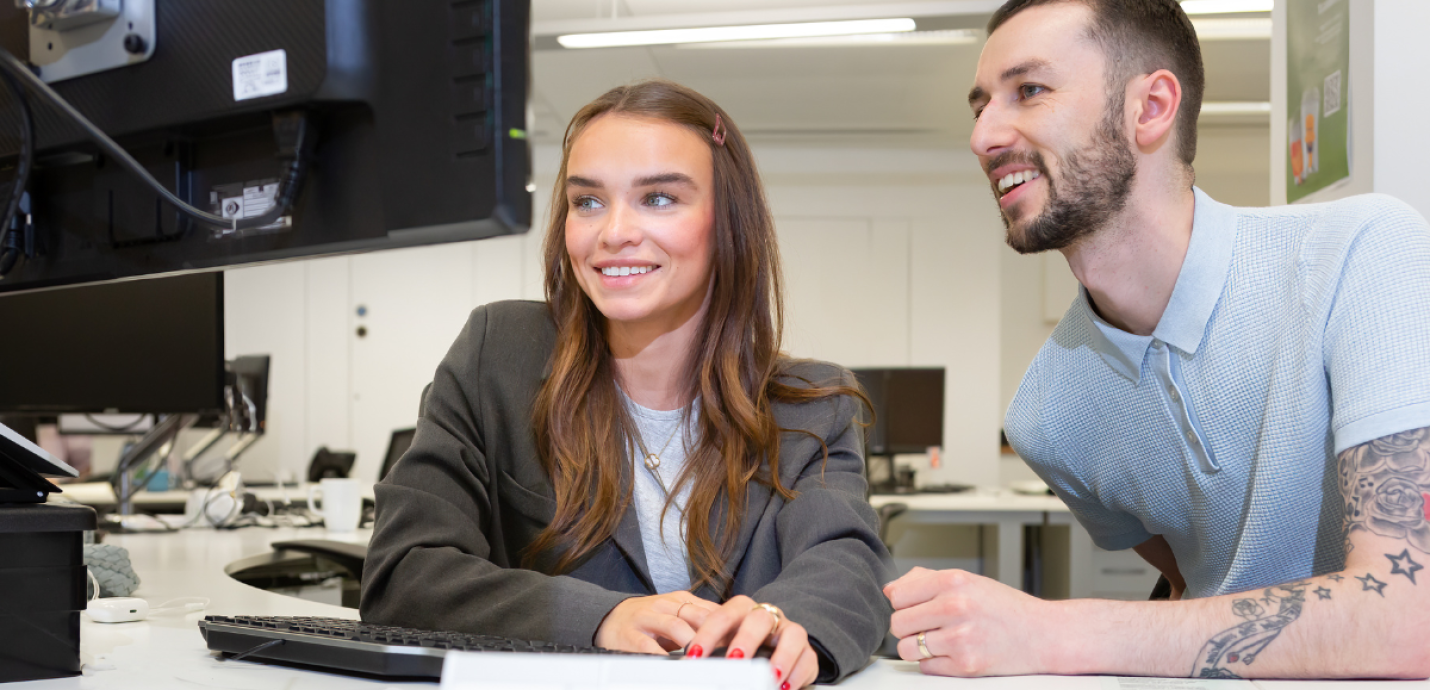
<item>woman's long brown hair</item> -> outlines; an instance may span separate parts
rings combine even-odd
[[[574,142],[593,120],[608,113],[651,118],[684,126],[704,139],[712,148],[715,207],[711,299],[686,376],[687,400],[697,400],[698,445],[691,450],[677,486],[691,485],[685,516],[687,550],[695,573],[692,589],[706,583],[724,592],[732,576],[723,569],[746,508],[746,488],[751,481],[763,484],[788,501],[795,496],[779,479],[780,434],[772,409],[773,402],[800,402],[847,394],[864,398],[856,389],[843,385],[794,385],[780,381],[782,368],[790,361],[779,353],[783,314],[779,258],[774,225],[750,148],[730,116],[712,101],[690,89],[662,79],[612,89],[576,113],[566,131],[544,247],[545,293],[558,333],[549,376],[537,396],[533,423],[542,462],[554,486],[557,507],[553,521],[525,552],[529,565],[539,553],[561,547],[555,569],[565,571],[613,535],[631,501],[629,441],[635,428],[618,393],[611,351],[605,338],[606,320],[578,285],[565,244],[567,165]],[[713,136],[718,120],[725,133],[722,145]]]

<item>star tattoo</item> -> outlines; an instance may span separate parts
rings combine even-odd
[[[1392,564],[1392,569],[1391,574],[1401,574],[1406,576],[1413,584],[1417,584],[1415,573],[1420,570],[1424,569],[1424,566],[1413,560],[1406,549],[1399,555],[1385,554]]]
[[[1337,582],[1343,581],[1344,577],[1338,574],[1332,574],[1327,576],[1327,579]]]
[[[1382,590],[1386,587],[1387,583],[1379,581],[1372,574],[1368,573],[1363,577],[1354,578],[1362,582],[1363,586],[1363,591],[1374,591],[1378,594],[1383,597],[1384,595]]]
[[[1321,600],[1327,600],[1331,599],[1331,590],[1324,587],[1321,587],[1313,591],[1318,595]]]

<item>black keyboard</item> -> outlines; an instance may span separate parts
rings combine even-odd
[[[507,652],[626,655],[630,654],[597,647],[584,647],[455,632],[443,632],[367,624],[354,620],[313,617],[257,616],[206,616],[199,626],[210,650],[220,652],[228,659],[253,659],[321,667],[336,671],[394,678],[440,678],[447,650],[486,652]]]

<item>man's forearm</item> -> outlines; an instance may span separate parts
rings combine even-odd
[[[1407,552],[1383,556],[1385,566],[1356,569],[1243,593],[1178,602],[1121,602],[1097,600],[1074,600],[1056,603],[1057,617],[1046,630],[1052,637],[1044,642],[1054,651],[1050,660],[1058,673],[1095,673],[1216,678],[1298,678],[1381,677],[1424,678],[1430,675],[1430,596],[1425,595],[1428,559]]]

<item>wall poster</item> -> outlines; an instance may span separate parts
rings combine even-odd
[[[1280,115],[1287,118],[1287,201],[1292,202],[1349,178],[1350,170],[1349,45],[1349,0],[1283,0],[1287,6],[1287,112]]]

